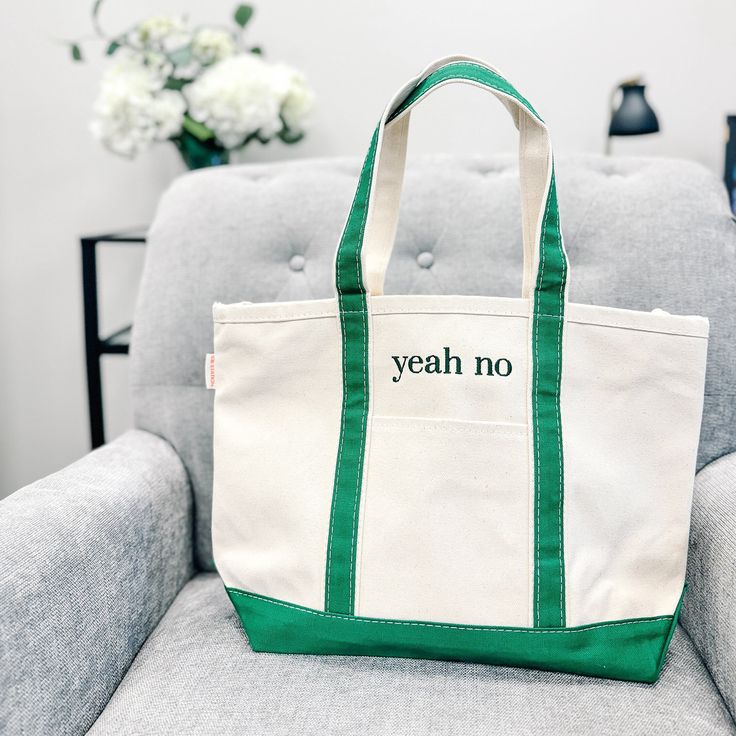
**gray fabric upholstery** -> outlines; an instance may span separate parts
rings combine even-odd
[[[162,200],[152,230],[133,343],[136,424],[168,439],[180,454],[191,476],[196,500],[196,536],[199,565],[212,569],[210,527],[212,394],[203,387],[203,361],[212,344],[211,305],[215,302],[311,299],[330,296],[333,253],[354,190],[358,161],[323,160],[224,168],[192,173],[177,180]],[[647,310],[657,307],[674,312],[703,314],[711,318],[711,341],[699,467],[736,448],[736,401],[733,388],[736,375],[736,311],[732,306],[736,275],[736,231],[721,182],[697,164],[661,159],[585,157],[558,159],[559,192],[563,227],[572,265],[571,300],[579,302]],[[510,158],[486,159],[430,158],[410,163],[396,248],[387,279],[387,292],[519,295],[521,274],[520,222],[516,163]],[[416,255],[431,250],[435,260],[431,268],[421,268]],[[288,263],[295,253],[305,256],[304,270],[292,270]]]
[[[204,573],[188,583],[139,654],[117,692],[91,731],[91,736],[193,734],[204,736],[228,734],[369,736],[442,734],[562,736],[665,735],[710,736],[735,733],[731,718],[687,634],[680,629],[675,636],[662,676],[655,686],[470,664],[374,658],[289,656],[253,653],[218,577]]]
[[[689,586],[682,612],[682,621],[701,653],[731,712],[736,715],[736,452],[711,463],[699,473],[696,480],[691,526],[691,539],[687,577]]]
[[[183,465],[169,443],[144,431],[132,431],[60,472],[32,484],[0,502],[0,733],[4,736],[83,734],[96,719],[137,653],[192,572],[191,490]]]

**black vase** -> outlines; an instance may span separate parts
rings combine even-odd
[[[200,140],[185,130],[178,136],[171,139],[176,146],[187,168],[191,170],[214,166],[223,165],[229,163],[229,152],[216,142],[214,138],[204,141]]]

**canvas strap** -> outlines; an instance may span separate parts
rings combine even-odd
[[[422,100],[435,90],[447,84],[457,82],[488,89],[504,104],[519,132],[519,157],[524,265],[522,288],[522,298],[529,298],[533,282],[533,260],[535,253],[535,230],[545,194],[552,158],[551,145],[546,127],[528,102],[522,102],[508,93],[509,83],[498,89],[486,86],[478,74],[467,73],[459,79],[454,76],[452,64],[478,63],[468,57],[453,56],[431,65],[408,86],[399,91],[387,106],[379,124],[379,136],[370,206],[367,214],[363,245],[364,271],[367,291],[372,295],[382,295],[385,274],[394,244],[404,172],[411,111]],[[500,73],[491,67],[486,67],[501,79]]]
[[[357,534],[370,396],[368,294],[380,295],[394,240],[403,175],[410,109],[433,90],[447,83],[467,83],[490,91],[506,105],[520,132],[520,165],[524,252],[522,294],[530,298],[529,341],[529,374],[530,458],[533,469],[534,526],[533,617],[535,626],[564,626],[564,559],[562,517],[563,491],[563,461],[559,394],[568,265],[561,235],[552,155],[547,127],[527,100],[491,66],[467,57],[450,57],[431,66],[399,91],[388,106],[373,135],[335,259],[335,276],[342,340],[343,402],[326,560],[325,610],[350,614],[354,612]]]

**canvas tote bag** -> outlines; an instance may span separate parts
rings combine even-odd
[[[215,380],[213,545],[217,568],[255,651],[435,658],[522,666],[649,682],[656,681],[677,619],[684,583],[691,498],[702,408],[708,327],[707,319],[568,303],[570,272],[561,233],[548,129],[528,101],[491,66],[467,57],[452,57],[433,64],[392,98],[373,136],[335,259],[335,297],[321,301],[214,305]],[[396,229],[410,110],[434,89],[458,81],[491,91],[509,111],[519,131],[524,263],[521,298],[383,295],[383,284]]]

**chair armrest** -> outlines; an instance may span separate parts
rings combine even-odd
[[[687,576],[688,586],[681,615],[681,621],[699,650],[731,713],[736,715],[736,453],[731,453],[709,464],[697,474],[694,492]]]
[[[0,732],[4,734],[85,734],[105,706],[141,646],[193,571],[191,494],[188,477],[177,454],[167,442],[152,434],[136,429],[59,472],[30,485],[0,502]]]

